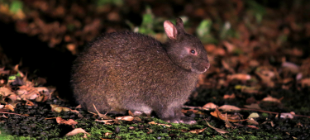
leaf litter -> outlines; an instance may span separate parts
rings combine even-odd
[[[306,2],[283,4],[283,9],[275,8],[268,4],[255,1],[244,2],[240,0],[225,2],[238,7],[227,6],[220,1],[205,0],[207,4],[201,3],[205,8],[184,1],[178,2],[187,6],[188,13],[193,13],[197,18],[208,17],[199,25],[198,21],[190,21],[198,25],[199,38],[205,42],[205,47],[208,51],[211,64],[210,70],[205,74],[200,76],[195,96],[188,102],[183,111],[187,116],[198,116],[198,126],[188,126],[186,132],[208,137],[206,130],[212,137],[218,136],[207,129],[209,127],[222,134],[223,137],[235,137],[230,129],[235,129],[251,131],[252,135],[262,138],[269,137],[247,129],[246,127],[262,132],[264,130],[272,132],[284,139],[294,138],[309,138],[307,129],[309,125],[309,105],[298,102],[301,100],[309,100],[308,96],[310,83],[309,60],[307,45],[300,42],[310,34],[309,22],[302,20],[309,16],[304,12],[299,11],[310,4]],[[141,117],[139,121],[133,115],[125,116],[110,116],[99,112],[91,114],[85,113],[79,108],[64,106],[59,99],[54,96],[54,90],[47,87],[37,87],[34,81],[28,80],[27,75],[19,70],[19,64],[7,71],[4,67],[0,68],[0,82],[1,108],[0,113],[4,119],[15,127],[14,117],[20,116],[33,124],[34,113],[27,108],[37,108],[36,113],[47,113],[45,118],[52,118],[62,114],[65,120],[69,120],[71,115],[78,122],[84,117],[91,121],[76,124],[74,134],[81,133],[88,137],[89,128],[99,125],[95,123],[104,122],[104,127],[119,125],[115,120],[120,121],[120,124],[140,125],[133,127],[151,134],[158,132],[153,128],[147,128],[149,124],[162,130],[165,123],[152,122],[152,118]],[[41,41],[46,42],[52,49],[64,42],[63,47],[73,54],[77,54],[80,46],[98,36],[100,29],[106,28],[107,32],[115,30],[119,27],[109,26],[109,21],[102,25],[101,19],[97,17],[91,17],[80,20],[86,15],[85,11],[97,9],[105,14],[114,13],[107,19],[115,21],[122,19],[118,13],[121,8],[112,10],[110,6],[100,9],[90,6],[86,8],[75,3],[68,10],[63,4],[55,5],[47,1],[37,1],[33,3],[26,3],[28,10],[22,8],[10,11],[8,2],[0,6],[0,20],[9,21],[16,24],[16,31],[30,35],[36,35]],[[116,138],[121,134],[108,130],[104,130],[105,134],[97,137]],[[39,15],[44,14],[52,18],[65,18],[67,22],[53,21],[47,21]],[[182,138],[187,137],[175,131],[184,130],[183,128],[171,129],[173,138]],[[23,129],[14,129],[10,132],[15,135],[33,134]],[[154,5],[152,11],[156,15],[163,15],[162,7]],[[48,103],[47,109],[43,109],[44,103]],[[58,123],[54,120],[46,119],[51,123]],[[288,132],[297,128],[301,131]],[[294,8],[289,5],[294,5],[302,8]],[[32,20],[22,20],[26,17]],[[42,131],[41,137],[46,136]],[[13,129],[5,124],[6,128]],[[31,12],[30,14],[25,14],[26,11]],[[64,120],[61,126],[66,124]],[[226,9],[220,11],[215,9]],[[253,112],[258,113],[253,116]],[[213,123],[216,127],[209,124]],[[143,122],[147,124],[138,124]]]

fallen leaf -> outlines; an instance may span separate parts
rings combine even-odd
[[[76,50],[76,45],[72,43],[73,44],[69,44],[66,46],[69,51],[74,55],[77,53]]]
[[[107,137],[113,134],[114,133],[107,132],[103,135],[105,135],[105,137]]]
[[[76,135],[80,133],[85,133],[83,134],[91,135],[84,130],[85,129],[79,128],[75,128],[75,129],[66,134],[65,136],[72,136]]]
[[[108,125],[116,124],[114,122],[114,120],[99,120],[97,119],[94,121],[98,122],[102,122]]]
[[[261,109],[259,105],[260,104],[252,104],[250,105],[243,105],[247,108],[255,109],[259,109],[260,110]]]
[[[275,73],[272,71],[268,69],[263,67],[264,68],[257,68],[257,70],[255,72],[256,75],[260,77],[260,78],[264,84],[270,87],[274,87],[275,85],[276,84],[272,81],[272,77],[273,78],[275,77]]]
[[[293,63],[289,62],[283,62],[282,65],[283,68],[287,68],[289,70],[293,73],[295,73],[295,74],[299,72],[299,68],[301,68],[299,66]]]
[[[225,126],[228,128],[234,128],[234,126],[229,122],[227,113],[225,113],[224,118],[225,116],[224,123],[225,121]]]
[[[226,41],[223,41],[223,45],[225,46],[228,53],[231,53],[236,47],[232,44]]]
[[[247,127],[256,129],[260,129],[256,126],[252,125],[247,125]]]
[[[221,62],[224,69],[225,69],[232,73],[235,73],[235,71],[226,61],[222,60]]]
[[[227,79],[231,80],[236,79],[242,81],[246,81],[251,79],[251,76],[248,74],[244,74],[238,73],[240,74],[227,75]]]
[[[0,68],[0,75],[9,75],[10,71],[8,70],[4,70],[4,66],[3,68]]]
[[[238,111],[242,110],[238,107],[230,105],[224,105],[218,108],[221,109],[225,111]]]
[[[191,133],[198,134],[203,132],[206,128],[202,128],[204,129],[197,129],[189,131]]]
[[[72,119],[67,120],[67,121],[63,119],[60,117],[56,117],[56,122],[59,124],[74,125],[78,124],[77,123],[77,122]]]
[[[287,119],[285,118],[293,119],[295,114],[294,112],[289,112],[291,113],[282,113],[280,114],[280,118]]]
[[[220,133],[222,134],[229,133],[229,132],[215,127],[210,125],[208,122],[206,122],[208,126]]]
[[[217,108],[218,106],[211,102],[210,102],[206,104],[202,107],[202,108],[206,110],[213,109]]]
[[[182,113],[186,113],[191,112],[189,113],[199,114],[199,110],[189,109],[188,110],[182,109]]]
[[[80,115],[80,112],[76,110],[72,110],[72,108],[70,111],[77,114],[78,116],[78,117],[82,118],[83,117],[81,113]]]
[[[117,117],[114,119],[120,120],[129,121],[133,121],[134,119],[134,117],[132,116],[120,116],[122,117]]]
[[[224,114],[222,114],[216,107],[215,111],[211,112],[210,114],[215,117],[225,121],[225,119],[226,119]],[[227,115],[227,117],[228,121],[233,122],[240,122],[241,120],[239,116],[235,115]]]
[[[93,103],[93,106],[96,111],[98,116],[103,119],[108,120],[113,120],[113,119],[105,114],[101,114],[97,109],[95,105]]]
[[[13,94],[15,93],[11,92],[11,90],[9,88],[5,87],[0,87],[0,95],[1,95],[5,97],[9,95]]]
[[[230,95],[225,94],[227,95],[224,95],[223,99],[234,99],[235,98],[235,94],[234,93]]]
[[[310,84],[310,78],[304,78],[306,79],[302,79],[300,82],[303,88],[308,86],[309,88]]]
[[[259,123],[252,118],[248,118],[247,121],[249,124],[259,125]]]
[[[62,107],[54,104],[50,104],[52,111],[54,111],[58,113],[62,112],[62,111],[66,112],[71,111],[71,109],[66,107]]]
[[[79,105],[75,107],[77,109],[82,108],[81,105]]]
[[[7,97],[13,102],[13,103],[17,101],[15,100],[20,100],[20,99],[16,94],[12,94]]]
[[[147,124],[150,124],[158,125],[162,126],[171,127],[171,125],[165,124],[155,123],[157,122],[152,121]]]
[[[7,105],[6,104],[4,108],[10,110],[14,112],[14,108],[16,107],[14,107],[10,104]]]
[[[252,113],[247,117],[250,118],[259,118],[259,114],[255,112],[253,113]]]
[[[281,101],[283,98],[283,97],[279,99],[273,97],[269,95],[266,97],[261,101],[272,102],[281,103]]]

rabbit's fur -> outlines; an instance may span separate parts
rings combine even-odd
[[[164,28],[169,40],[164,44],[151,37],[137,33],[129,32],[116,32],[103,35],[88,45],[85,49],[77,58],[74,63],[71,81],[74,95],[78,103],[90,111],[95,111],[93,103],[100,112],[122,112],[126,110],[139,111],[149,114],[153,111],[163,120],[175,122],[182,122],[181,115],[182,117],[181,106],[185,103],[195,86],[198,75],[206,71],[210,65],[207,57],[207,53],[199,39],[184,32],[182,19],[178,18],[175,26],[169,21],[164,21]]]

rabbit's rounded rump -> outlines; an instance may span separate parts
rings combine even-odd
[[[127,110],[142,111],[149,114],[153,111],[162,119],[168,121],[179,122],[182,115],[181,108],[194,88],[198,75],[206,71],[210,65],[205,51],[199,39],[184,32],[182,20],[178,19],[175,27],[169,20],[164,22],[165,31],[169,39],[167,43],[162,43],[149,36],[131,32],[117,32],[105,34],[94,41],[80,54],[74,62],[71,81],[74,94],[76,101],[89,111],[95,111],[93,103],[100,112],[121,112]]]

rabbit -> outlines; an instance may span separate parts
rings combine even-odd
[[[153,110],[160,119],[168,122],[179,123],[185,123],[187,117],[181,112],[182,106],[187,100],[189,96],[194,89],[199,75],[207,71],[210,66],[206,51],[200,40],[195,36],[188,34],[184,31],[183,22],[181,18],[176,18],[176,25],[166,19],[163,24],[165,32],[168,38],[167,42],[163,43],[149,36],[137,33],[125,31],[121,32],[106,33],[96,39],[87,46],[77,57],[72,67],[71,83],[74,96],[77,102],[89,111],[95,111],[93,103],[99,112],[109,112],[120,113],[128,110],[143,112],[150,115]]]

